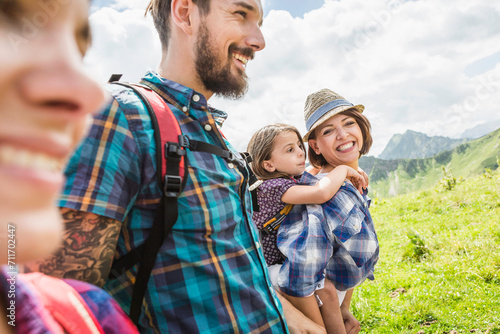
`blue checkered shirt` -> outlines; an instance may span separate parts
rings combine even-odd
[[[179,217],[161,248],[150,278],[139,322],[140,332],[148,333],[287,333],[281,306],[271,286],[255,228],[251,220],[251,201],[248,189],[246,171],[216,155],[188,150],[187,182],[178,200]],[[94,124],[89,135],[71,160],[66,173],[68,180],[60,202],[61,206],[105,216],[123,222],[115,256],[115,260],[142,244],[149,235],[161,194],[156,177],[156,146],[150,117],[143,104],[131,90],[122,86],[110,85],[115,98],[103,112],[95,116]],[[234,151],[218,129],[226,113],[209,107],[205,98],[191,89],[149,72],[142,81],[163,97],[178,120],[183,133],[191,139],[210,143]],[[137,265],[117,279],[107,282],[104,288],[129,312],[132,288],[137,272]]]
[[[278,248],[287,257],[280,270],[277,283],[282,291],[291,296],[304,297],[311,295],[316,289],[320,287],[325,277],[334,283],[338,290],[348,290],[362,283],[366,278],[373,279],[374,266],[378,260],[379,250],[378,242],[372,219],[369,212],[370,198],[365,194],[361,195],[350,182],[345,181],[334,197],[322,205],[295,205],[278,230]],[[301,184],[315,184],[319,178],[305,172],[300,180]]]

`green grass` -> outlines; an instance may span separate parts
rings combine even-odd
[[[464,180],[459,179],[450,191],[438,183],[434,188],[393,198],[373,200],[371,210],[380,242],[380,258],[375,271],[375,281],[367,281],[355,289],[352,305],[353,313],[362,324],[362,333],[500,333],[500,173],[499,170]]]

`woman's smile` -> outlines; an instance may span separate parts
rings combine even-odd
[[[338,147],[337,146],[337,151],[344,152],[348,151],[348,150],[354,146],[354,142],[348,142],[348,143],[341,145]]]

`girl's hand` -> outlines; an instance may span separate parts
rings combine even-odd
[[[360,173],[364,178],[366,183],[366,187],[365,188],[369,185],[369,178],[367,174],[359,167],[358,168],[359,175]]]
[[[368,177],[364,171],[360,169],[361,172],[359,172],[350,167],[346,166],[347,168],[347,173],[346,178],[349,179],[362,195],[363,193],[363,189],[365,189],[368,185]]]

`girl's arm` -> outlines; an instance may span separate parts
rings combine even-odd
[[[299,185],[290,187],[282,196],[281,200],[288,204],[320,204],[324,203],[333,197],[337,192],[346,178],[353,180],[358,184],[358,188],[360,189],[366,185],[366,181],[357,171],[350,167],[343,165],[336,167],[323,178],[316,183],[317,184],[312,186],[306,185]]]

